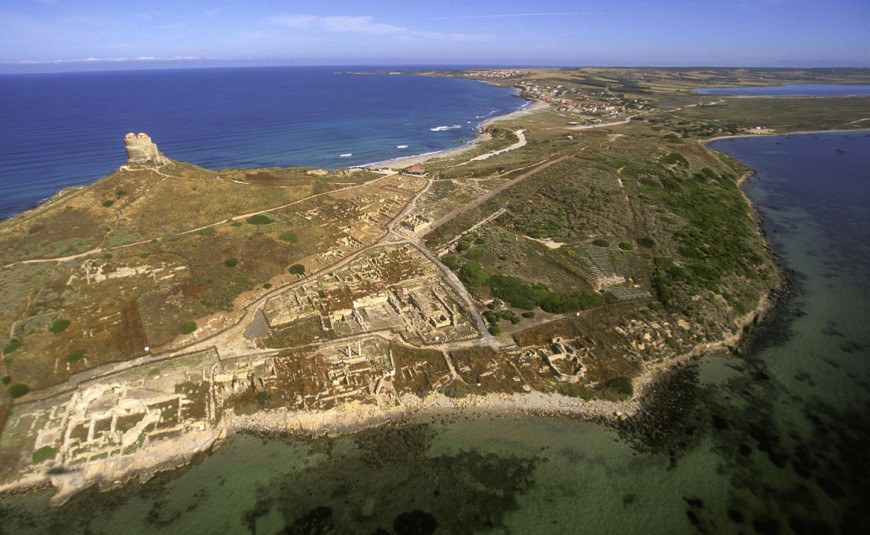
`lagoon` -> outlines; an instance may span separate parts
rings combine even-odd
[[[870,85],[859,85],[855,84],[849,85],[819,84],[785,84],[776,86],[742,87],[700,88],[694,91],[703,94],[726,95],[765,96],[855,96],[870,95]]]

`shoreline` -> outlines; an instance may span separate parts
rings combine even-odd
[[[470,394],[464,397],[452,398],[436,391],[429,392],[424,398],[410,393],[401,396],[399,405],[385,397],[364,401],[354,401],[325,410],[292,410],[284,408],[259,412],[249,415],[226,414],[217,426],[201,431],[189,431],[180,445],[158,444],[154,447],[142,449],[131,457],[115,459],[108,463],[98,461],[73,469],[51,469],[41,474],[30,474],[16,481],[0,485],[0,496],[43,490],[50,487],[56,490],[48,501],[53,506],[62,506],[76,494],[96,485],[101,493],[122,487],[135,478],[143,484],[159,473],[173,471],[187,465],[198,455],[211,453],[236,433],[248,433],[259,436],[286,436],[317,437],[350,434],[387,424],[401,425],[416,418],[473,413],[507,415],[521,417],[551,417],[577,419],[588,422],[611,425],[631,419],[641,413],[647,389],[664,373],[717,353],[734,351],[756,325],[764,321],[775,308],[782,293],[774,289],[762,296],[754,309],[735,319],[736,331],[718,342],[698,344],[690,350],[658,363],[652,363],[632,379],[634,394],[630,398],[620,401],[581,398],[542,392]]]
[[[735,319],[737,330],[716,343],[698,344],[689,350],[659,363],[650,364],[637,376],[633,378],[634,392],[631,398],[621,401],[589,400],[544,392],[474,394],[461,398],[450,398],[437,392],[431,392],[424,398],[409,394],[402,397],[400,406],[396,407],[385,398],[377,398],[370,402],[351,402],[328,410],[310,411],[293,411],[286,409],[259,412],[249,416],[226,415],[224,420],[204,433],[189,431],[175,448],[148,448],[128,459],[118,459],[108,463],[96,461],[69,471],[62,469],[27,476],[17,481],[0,486],[0,495],[51,486],[57,490],[49,503],[60,506],[77,493],[96,484],[102,492],[117,488],[136,477],[143,483],[159,472],[170,471],[188,464],[195,455],[212,451],[231,435],[239,432],[311,436],[346,434],[389,423],[400,423],[416,416],[469,411],[527,416],[544,415],[572,418],[605,423],[613,423],[633,417],[642,407],[647,388],[661,375],[670,369],[721,351],[729,350],[743,339],[752,325],[763,320],[776,306],[775,289],[762,296],[754,310]],[[545,103],[536,103],[520,110],[489,119],[486,124],[521,116],[549,106]],[[474,146],[473,142],[468,146],[423,156],[425,162],[446,152],[465,152]],[[752,175],[751,171],[740,178],[740,184]],[[757,229],[761,232],[760,221],[756,218]]]
[[[699,141],[704,146],[714,141],[729,139],[774,137],[784,137],[794,135],[830,134],[839,133],[855,133],[862,132],[870,134],[870,128],[864,127],[856,129],[817,130],[791,132],[756,134],[739,134],[723,136],[719,136]]]
[[[461,155],[474,149],[491,138],[481,130],[499,121],[510,120],[527,115],[550,106],[548,103],[539,101],[527,101],[531,104],[514,111],[487,119],[480,124],[480,131],[474,139],[460,146],[438,151],[376,162],[359,167],[379,168],[384,167],[394,170],[422,164],[430,160],[451,158]]]

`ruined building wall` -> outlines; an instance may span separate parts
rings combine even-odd
[[[160,164],[168,163],[168,159],[159,152],[156,145],[147,134],[141,133],[137,135],[131,132],[125,136],[125,143],[127,155],[127,164],[155,163]]]

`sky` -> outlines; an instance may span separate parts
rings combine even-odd
[[[137,2],[118,0],[3,0],[0,4],[0,73],[238,65],[330,65],[633,66],[870,66],[870,0],[572,0],[498,1],[480,0],[337,0],[241,0],[152,0]]]

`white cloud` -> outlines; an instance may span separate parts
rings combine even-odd
[[[544,17],[571,17],[596,15],[606,13],[604,12],[544,12],[540,13],[520,13],[498,14],[469,15],[463,16],[449,16],[432,18],[431,20],[459,20],[482,19],[515,18]]]
[[[157,61],[174,61],[197,60],[204,58],[196,56],[155,57],[151,56],[141,56],[137,57],[94,57],[67,59],[39,60],[0,61],[3,64],[16,64],[20,65],[41,64],[68,64],[83,63],[106,62],[133,62],[140,61],[144,62]]]
[[[274,25],[296,29],[315,29],[338,33],[358,33],[382,36],[403,36],[423,38],[434,40],[481,40],[483,36],[472,36],[461,34],[447,34],[439,32],[412,29],[394,25],[377,22],[370,16],[360,16],[356,17],[346,16],[283,15],[271,17],[267,20]]]

